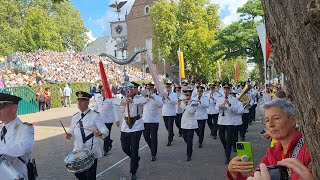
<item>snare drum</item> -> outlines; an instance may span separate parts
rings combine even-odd
[[[17,172],[17,171],[6,158],[4,155],[1,155],[0,158],[0,170],[1,180],[23,180],[25,179],[23,175]]]
[[[88,149],[81,149],[83,150],[78,150],[71,153],[64,159],[65,165],[67,169],[68,172],[75,173],[79,173],[84,171],[90,168],[94,163],[95,157],[93,153]]]

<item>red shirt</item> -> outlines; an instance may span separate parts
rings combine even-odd
[[[270,147],[267,152],[265,156],[261,160],[260,164],[263,163],[267,165],[268,166],[273,166],[277,165],[277,162],[282,160],[283,159],[287,158],[291,158],[295,147],[297,142],[299,141],[302,136],[302,133],[297,129],[292,139],[289,144],[288,148],[288,152],[282,158],[283,154],[282,156],[283,149],[281,144],[279,140],[276,144],[275,147]],[[309,151],[308,151],[306,143],[304,143],[299,152],[297,159],[310,169],[309,166],[311,159]],[[236,178],[237,179],[233,179],[233,178],[229,172],[228,170],[227,172],[227,176],[229,180],[246,180],[247,178],[240,173],[239,172]],[[299,180],[299,176],[296,173],[292,172],[291,180]],[[254,172],[253,173],[249,176],[253,176]]]

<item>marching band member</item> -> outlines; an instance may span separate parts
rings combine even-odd
[[[179,101],[178,105],[183,109],[183,113],[181,121],[181,127],[183,131],[183,136],[184,140],[187,144],[187,156],[186,161],[190,161],[192,155],[193,149],[192,150],[193,145],[194,130],[198,129],[198,123],[195,117],[196,107],[198,104],[198,102],[194,100],[191,99],[192,91],[194,90],[190,89],[189,90],[185,90],[185,100],[183,101]]]
[[[177,94],[171,91],[171,87],[172,83],[168,82],[167,81],[165,88],[166,93],[167,93],[166,97],[163,97],[163,102],[162,115],[164,120],[165,126],[168,132],[168,141],[167,146],[171,146],[174,134],[173,131],[173,125],[176,114],[176,110],[175,106],[177,105],[178,101]]]
[[[178,107],[178,103],[176,106],[176,114],[175,123],[177,127],[179,130],[179,137],[182,137],[181,121],[182,115],[182,109]],[[175,90],[176,90],[176,94],[177,94],[178,101],[181,101],[185,99],[185,97],[181,92],[182,88],[181,86],[177,86]]]
[[[144,129],[144,124],[142,119],[142,115],[143,105],[149,101],[145,97],[138,95],[138,90],[139,84],[135,82],[132,82],[128,84],[129,90],[129,97],[121,99],[114,99],[114,103],[118,105],[125,105],[125,116],[121,123],[121,137],[120,137],[122,149],[131,159],[130,166],[131,179],[134,180],[137,178],[136,173],[139,166],[140,157],[139,156],[139,144],[142,133]],[[118,128],[121,121],[117,120],[116,123]]]
[[[105,97],[105,95],[103,87],[100,88],[101,92],[101,95],[97,97],[96,98],[96,104],[93,109],[95,111],[99,112],[101,117],[102,122],[103,122],[108,129],[109,130],[109,134],[107,134],[107,137],[103,139],[104,141],[104,146],[103,148],[104,152],[104,156],[108,155],[108,154],[112,147],[112,142],[114,141],[110,138],[111,134],[112,125],[113,125],[115,118],[116,120],[118,116],[119,118],[119,106],[118,106],[114,104],[113,103],[114,98],[109,99]]]
[[[249,109],[253,104],[253,100],[252,97],[248,106],[244,107],[244,111],[242,115],[242,126],[240,131],[241,141],[244,141],[245,140],[245,136],[248,129],[249,121]],[[250,97],[251,97],[250,92],[249,92],[246,94]],[[245,86],[245,84],[243,84],[243,89]]]
[[[238,110],[233,112],[234,127],[233,140],[234,140],[233,145],[233,151],[236,152],[236,144],[238,141],[238,135],[240,131],[242,124],[242,115],[244,110],[242,102],[237,99],[239,98],[235,98],[234,101],[238,106],[239,107]],[[232,91],[231,93],[234,97],[238,97],[235,95],[237,95],[236,91]]]
[[[102,139],[108,135],[109,131],[103,123],[99,114],[99,113],[89,108],[89,102],[92,96],[86,92],[80,91],[75,93],[78,99],[78,107],[80,111],[74,115],[73,115],[70,127],[66,135],[66,139],[71,140],[72,137],[74,142],[74,147],[73,151],[75,151],[87,148],[91,150],[92,154],[93,152],[96,158],[93,165],[88,169],[80,173],[75,173],[76,177],[81,180],[92,180],[96,179],[96,174],[97,164],[98,158],[102,157],[102,148],[99,146],[102,145]]]
[[[2,93],[0,93],[0,119],[3,123],[1,128],[0,151],[0,156],[3,155],[9,156],[14,158],[11,165],[17,170],[17,172],[22,174],[26,180],[28,178],[28,171],[26,163],[29,160],[34,143],[34,128],[32,124],[27,123],[23,123],[17,115],[18,104],[21,98],[16,96]],[[0,176],[4,179],[3,175]]]
[[[192,93],[192,98],[197,96],[198,94],[197,85],[195,81],[192,81],[191,84],[191,89],[193,90]]]
[[[235,103],[236,99],[237,100],[235,96],[230,95],[231,90],[231,86],[227,82],[224,86],[224,92],[225,96],[224,97],[220,97],[217,101],[216,108],[216,110],[219,110],[218,124],[219,126],[219,137],[223,146],[225,150],[226,161],[225,162],[227,165],[230,161],[230,158],[232,145],[234,141],[233,139],[234,135],[233,136],[234,130],[234,115],[233,113],[238,111],[239,108],[241,108],[238,103]]]
[[[215,140],[217,138],[217,134],[218,126],[217,122],[218,122],[219,111],[215,109],[216,103],[218,98],[222,97],[222,93],[221,95],[218,91],[220,87],[218,83],[214,84],[210,84],[210,90],[207,94],[207,97],[209,97],[209,106],[207,110],[208,118],[208,119],[207,123],[211,131],[211,134]]]
[[[196,120],[197,118],[198,126],[199,127],[196,131],[197,134],[199,138],[198,144],[199,142],[198,148],[202,148],[203,138],[204,140],[204,134],[206,122],[208,118],[207,109],[209,106],[209,100],[206,95],[205,97],[204,95],[204,91],[205,87],[201,86],[197,86],[198,91],[198,95],[196,97],[197,101],[199,104],[197,107],[195,115]]]
[[[154,84],[150,83],[147,84],[147,89],[148,89],[150,93],[147,97],[148,101],[143,107],[143,113],[142,117],[144,124],[144,128],[143,134],[144,138],[148,145],[151,150],[151,161],[155,161],[156,159],[157,150],[158,144],[158,131],[160,120],[160,115],[159,110],[163,105],[162,99],[160,95],[155,94],[155,91]]]

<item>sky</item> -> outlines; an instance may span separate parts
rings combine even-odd
[[[76,8],[80,10],[81,16],[86,26],[89,30],[88,34],[87,34],[91,41],[99,37],[104,36],[111,35],[110,26],[109,22],[117,21],[117,14],[115,13],[115,9],[108,7],[109,4],[113,4],[116,0],[71,0],[71,2]],[[219,10],[219,14],[222,21],[226,26],[240,19],[237,13],[237,9],[245,4],[249,0],[210,0],[214,4],[218,4],[220,8]],[[128,2],[123,6],[120,18],[123,19],[127,10],[128,14],[135,0],[127,0]]]

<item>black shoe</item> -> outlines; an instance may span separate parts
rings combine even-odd
[[[190,161],[191,159],[191,157],[187,157],[186,160],[186,161]]]
[[[167,144],[167,146],[171,146],[171,142],[169,141]]]
[[[107,156],[108,154],[108,152],[104,152],[104,156]]]
[[[156,156],[152,156],[151,159],[151,161],[156,161]]]
[[[213,139],[217,139],[217,136],[213,136]]]
[[[202,148],[203,147],[201,143],[200,142],[198,148]]]
[[[131,175],[131,180],[136,180],[137,178],[136,174],[135,173]]]

